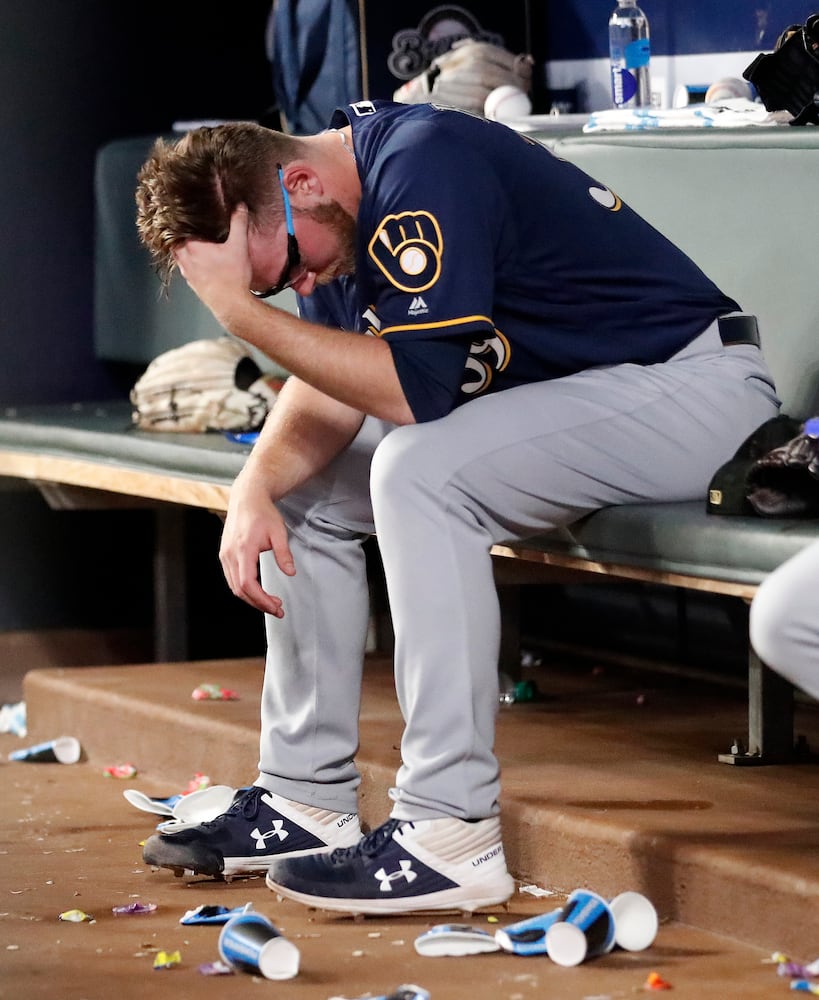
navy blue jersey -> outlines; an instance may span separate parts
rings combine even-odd
[[[698,335],[718,316],[739,309],[687,256],[623,203],[614,192],[523,134],[465,113],[424,105],[360,102],[335,113],[334,127],[351,123],[362,191],[358,222],[358,261],[355,281],[315,290],[303,315],[349,329],[354,317],[360,330],[384,338],[391,348],[401,384],[417,421],[435,419],[479,394],[566,375],[594,366],[628,362],[647,364],[664,361]]]

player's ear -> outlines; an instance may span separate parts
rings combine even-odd
[[[285,167],[283,173],[284,184],[291,198],[303,207],[307,204],[320,199],[324,193],[324,185],[320,176],[312,165],[304,161],[295,161]]]

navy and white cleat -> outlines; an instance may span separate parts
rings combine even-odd
[[[297,803],[257,786],[241,789],[228,810],[214,819],[195,825],[182,825],[177,829],[170,827],[150,837],[145,844],[142,855],[147,864],[171,869],[180,876],[186,871],[215,877],[264,873],[276,858],[288,858],[346,847],[357,842],[361,835],[358,817]]]
[[[282,896],[319,908],[356,914],[397,914],[421,911],[460,911],[466,913],[507,902],[514,890],[514,883],[506,868],[498,817],[469,821],[446,817],[416,821],[390,819],[352,847],[322,854],[274,860],[267,875],[267,885]]]

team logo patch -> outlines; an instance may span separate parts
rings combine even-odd
[[[440,277],[443,241],[439,225],[434,216],[426,211],[402,213],[385,217],[376,229],[368,248],[369,255],[391,284],[402,291],[417,294],[428,290]]]
[[[370,116],[376,113],[376,108],[372,101],[363,100],[358,102],[351,104],[351,108],[356,117],[365,117]]]

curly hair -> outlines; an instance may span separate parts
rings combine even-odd
[[[176,265],[174,251],[189,239],[223,243],[228,238],[231,215],[241,202],[247,205],[251,222],[262,220],[277,221],[284,214],[276,173],[276,163],[289,163],[301,150],[297,139],[250,122],[236,122],[195,129],[176,141],[157,140],[138,174],[136,194],[138,232],[141,241],[149,251],[160,280],[166,287]]]

